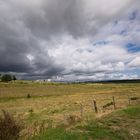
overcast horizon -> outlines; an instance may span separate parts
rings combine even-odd
[[[29,1],[21,0],[0,0],[0,73],[6,73],[15,74],[20,79],[54,79],[59,81],[92,80],[102,80],[125,79],[136,79],[140,78],[140,0],[65,0],[27,0]]]

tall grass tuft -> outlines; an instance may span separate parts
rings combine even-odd
[[[19,138],[20,131],[22,130],[22,127],[19,123],[19,122],[14,119],[12,115],[11,115],[7,112],[4,110],[2,110],[3,116],[0,117],[0,140],[18,140]]]

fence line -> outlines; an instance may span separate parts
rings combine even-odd
[[[100,101],[100,99],[97,100],[97,99],[88,100],[89,103],[89,101],[92,103],[88,104],[86,103],[85,105],[82,101],[82,103],[79,103],[80,107],[80,114],[81,118],[84,117],[85,113],[86,115],[86,109],[83,108],[87,108],[85,107],[90,108],[91,108],[93,112],[97,113],[95,114],[100,113],[99,110],[104,111],[110,107],[113,107],[112,111],[113,110],[115,110],[120,108],[125,108],[121,106],[121,107],[119,105],[119,101],[120,102],[119,100],[124,100],[124,99],[126,100],[125,102],[125,106],[130,106],[137,102],[133,102],[135,101],[139,101],[140,97],[134,97],[126,96],[127,98],[116,98],[114,95],[111,100],[111,98],[109,98],[107,99],[111,101],[106,103],[105,102],[102,106],[102,102],[101,102],[103,99]],[[106,102],[107,100],[105,99],[104,101]]]

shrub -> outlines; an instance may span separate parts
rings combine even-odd
[[[27,98],[31,98],[31,95],[29,94],[27,94]]]
[[[12,115],[11,115],[7,112],[3,110],[2,109],[3,114],[4,115],[0,117],[0,140],[18,140],[19,138],[19,134],[22,128],[20,124],[14,119]]]
[[[31,110],[30,108],[29,112],[32,116],[33,111],[34,112],[32,108]]]

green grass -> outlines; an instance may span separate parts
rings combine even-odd
[[[140,107],[130,107],[132,108],[125,109],[119,112],[121,114],[127,116],[132,117],[136,118],[134,117],[139,117],[140,119]]]
[[[114,130],[116,135],[120,136],[120,140],[122,139],[126,140],[128,139],[132,140],[136,140],[136,139],[140,138],[140,107],[139,105],[137,106],[128,107],[128,108],[117,111],[103,118],[100,121],[102,124],[103,125],[109,128],[110,129]]]
[[[84,130],[88,132],[88,135],[96,140],[100,139],[115,140],[119,140],[117,139],[121,138],[108,128],[103,126],[100,126],[97,122],[93,121],[90,121],[90,122],[85,125],[87,126],[84,126]]]
[[[64,130],[66,129],[60,128],[56,128],[54,129],[49,129],[39,135],[32,138],[29,140],[87,140],[87,136],[83,135],[85,134],[80,133],[76,133],[69,131]]]
[[[72,128],[66,131],[64,128],[54,128],[48,129],[42,133],[37,136],[32,137],[30,140],[129,140],[138,140],[136,139],[140,138],[140,126],[139,128],[140,122],[140,117],[139,119],[140,113],[140,106],[135,106],[137,107],[130,107],[126,109],[120,110],[110,114],[100,119],[87,121],[83,124],[79,124]],[[133,120],[132,119],[131,116],[133,116]],[[133,125],[132,126],[132,121],[133,121]],[[125,126],[126,124],[127,126],[127,127]],[[125,118],[125,122],[124,120]]]

